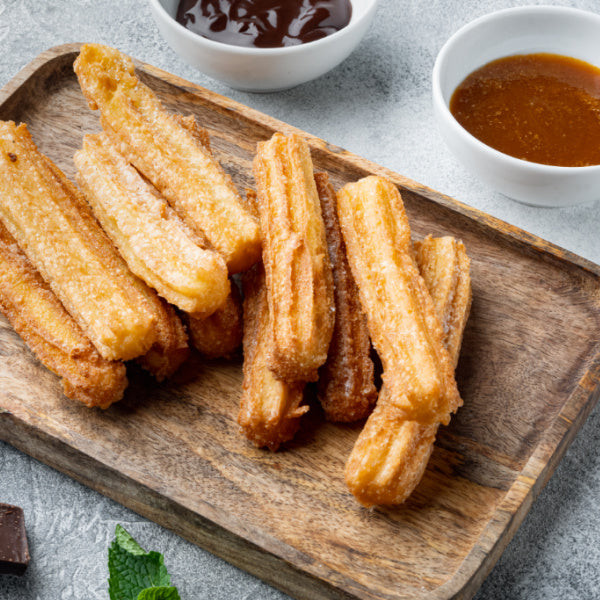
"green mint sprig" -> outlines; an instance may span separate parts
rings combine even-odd
[[[164,558],[162,554],[152,551],[146,552],[136,541],[121,525],[116,525],[115,538],[108,551],[109,582],[109,594],[110,600],[181,600],[176,587],[170,586],[170,577],[164,565]]]

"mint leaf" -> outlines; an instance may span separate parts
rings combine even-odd
[[[144,590],[138,595],[137,600],[181,600],[176,587],[166,587],[156,587],[148,588]]]
[[[109,578],[109,594],[110,600],[137,600],[140,593],[147,588],[170,586],[170,578],[164,565],[163,556],[157,552],[145,552],[142,548],[125,529],[118,525],[115,532],[116,536],[109,549],[108,556]],[[166,596],[171,600],[177,596]]]
[[[142,555],[147,553],[128,532],[118,523],[115,531],[116,541],[121,548],[135,555]]]

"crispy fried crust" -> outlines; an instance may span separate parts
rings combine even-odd
[[[308,410],[308,406],[302,404],[304,383],[288,384],[275,378],[267,365],[268,348],[270,343],[269,310],[263,265],[259,264],[243,275],[244,307],[244,345],[243,388],[238,421],[243,433],[258,447],[266,447],[274,451],[283,443],[291,439],[298,429],[301,416]]]
[[[0,218],[26,255],[104,358],[111,360],[130,359],[145,353],[154,342],[156,321],[144,298],[145,285],[131,273],[116,251],[112,243],[100,228],[79,191],[52,162],[38,152],[24,123],[17,127],[11,122],[0,122]]]
[[[195,118],[191,115],[183,116],[184,115],[174,114],[174,119],[191,133],[195,139],[197,143],[204,147],[205,150],[213,156],[210,141],[210,137],[207,130],[199,126]]]
[[[237,285],[232,280],[231,285],[231,292],[227,298],[224,306],[206,318],[198,318],[192,315],[187,315],[187,322],[191,343],[204,357],[211,359],[232,356],[241,345],[243,334],[242,299]]]
[[[162,299],[150,288],[147,288],[147,300],[156,318],[156,340],[146,354],[138,358],[137,362],[160,382],[172,376],[188,357],[190,353],[187,334],[181,320],[172,306]]]
[[[444,343],[456,369],[458,363],[464,330],[469,315],[472,298],[470,271],[470,261],[462,241],[449,236],[438,238],[427,236],[424,240],[414,243],[417,265],[430,292],[444,331]]]
[[[82,90],[92,109],[100,108],[103,127],[124,157],[154,184],[187,224],[205,235],[213,247],[222,254],[231,273],[246,270],[260,258],[260,233],[257,221],[245,208],[232,181],[212,155],[178,119],[166,112],[155,94],[136,77],[132,60],[115,49],[95,44],[85,44],[73,66]]]
[[[358,292],[346,256],[346,251],[337,216],[335,192],[326,173],[315,173],[315,180],[321,205],[334,281],[335,325],[326,363],[319,369],[318,396],[328,421],[349,422],[367,417],[374,405],[377,398],[377,390],[374,384],[374,366],[370,357],[371,345],[366,320],[362,312]]]
[[[325,362],[334,324],[333,282],[319,200],[314,179],[312,161],[307,143],[299,136],[276,133],[269,141],[259,143],[254,161],[254,173],[257,186],[258,207],[263,241],[263,260],[265,266],[271,324],[272,344],[268,358],[269,366],[280,379],[287,381],[313,381],[317,379],[319,367]]]
[[[383,386],[375,409],[367,421],[353,449],[346,466],[346,483],[359,502],[365,506],[380,505],[396,505],[404,502],[421,480],[433,449],[434,441],[440,422],[422,422],[407,419],[405,411],[394,402],[394,398]],[[419,268],[428,286],[440,319],[445,325],[445,341],[454,365],[458,362],[461,342],[471,303],[471,288],[468,257],[463,244],[449,237],[439,238],[428,237],[422,242],[415,243],[416,257]]]
[[[32,265],[4,226],[0,222],[0,308],[13,327],[44,366],[61,377],[65,395],[90,407],[106,408],[122,398],[127,383],[125,367],[121,362],[108,361],[101,356]]]
[[[78,171],[77,180],[96,217],[117,248],[131,270],[169,302],[186,312],[209,315],[222,306],[229,293],[226,264],[217,252],[199,247],[184,224],[166,202],[117,151],[104,133],[85,136],[82,149],[76,152],[74,159]]]
[[[462,404],[455,381],[452,362],[443,344],[443,332],[430,295],[414,261],[408,221],[398,190],[388,179],[371,176],[346,186],[338,192],[338,213],[347,251],[348,260],[360,294],[361,304],[366,314],[371,338],[384,366],[383,381],[398,407],[405,411],[408,417],[417,420],[449,422],[450,414]]]

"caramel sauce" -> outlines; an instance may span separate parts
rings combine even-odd
[[[472,73],[457,87],[450,101],[450,111],[465,129],[482,142],[503,153],[532,162],[558,166],[587,166],[600,164],[600,69],[580,60],[555,54],[540,53],[535,54],[511,56],[490,62]]]
[[[251,47],[268,48],[292,46],[318,40],[343,28],[349,23],[352,13],[352,8],[349,0],[180,0],[176,16],[176,20],[190,30],[208,39],[232,45]]]

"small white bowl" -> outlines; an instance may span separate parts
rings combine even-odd
[[[464,26],[448,40],[439,53],[433,71],[433,107],[443,137],[451,150],[463,164],[477,176],[503,194],[526,204],[554,207],[573,205],[600,199],[600,166],[578,167],[562,167],[539,164],[515,158],[500,152],[481,142],[465,130],[455,119],[449,109],[449,102],[456,87],[474,70],[493,60],[510,55],[544,52],[570,56],[600,66],[600,15],[576,9],[556,6],[532,6],[502,10],[482,17]]]
[[[170,46],[186,61],[207,75],[223,82],[233,88],[244,91],[265,92],[284,90],[319,77],[336,66],[349,56],[365,35],[374,17],[378,0],[351,0],[352,14],[350,23],[338,32],[310,43],[281,48],[251,48],[235,46],[213,41],[192,32],[174,20],[179,0],[149,0],[153,15],[161,33]]]

